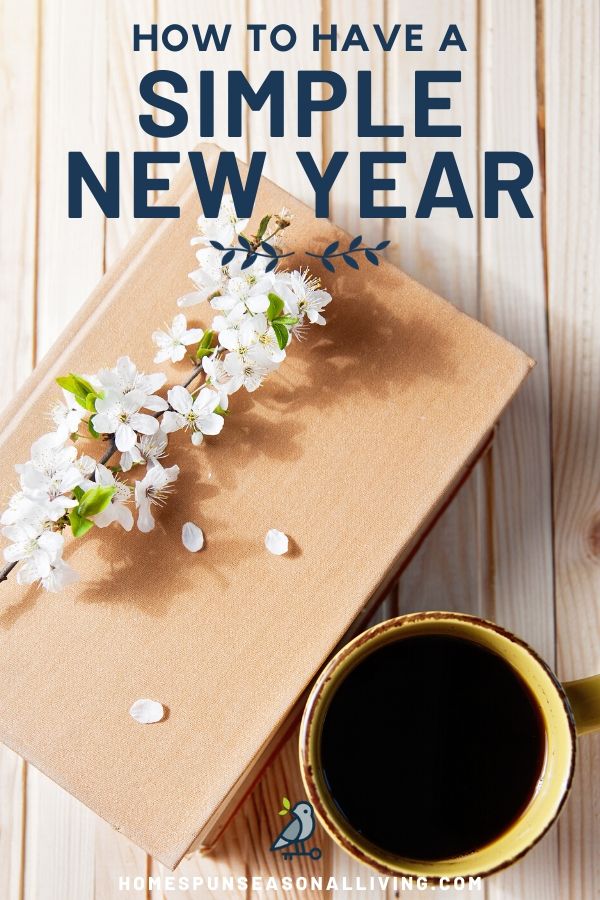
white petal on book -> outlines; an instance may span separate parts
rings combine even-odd
[[[282,532],[275,529],[270,529],[267,533],[265,539],[265,548],[271,553],[275,555],[282,555],[287,553],[289,544],[288,537]]]
[[[164,717],[165,713],[165,709],[163,705],[157,701],[145,698],[136,700],[130,708],[129,712],[133,719],[142,724],[150,724],[160,722]]]
[[[187,550],[191,552],[198,552],[204,546],[204,536],[202,531],[198,526],[191,522],[188,522],[183,525],[182,532],[182,543]]]

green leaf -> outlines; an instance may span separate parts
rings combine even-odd
[[[93,527],[94,523],[89,519],[80,515],[77,508],[73,508],[69,512],[68,516],[73,536],[77,538],[84,535]]]
[[[207,330],[204,334],[202,339],[199,344],[199,347],[204,348],[202,349],[211,348],[215,333],[213,330]]]
[[[90,517],[103,511],[109,504],[116,490],[115,486],[97,486],[86,491],[80,501],[78,508],[79,515],[83,517]]]
[[[279,817],[287,814],[288,810],[284,809],[283,809],[278,812]]]
[[[90,409],[87,405],[87,398],[89,394],[93,394],[95,399],[99,396],[98,395],[91,384],[80,376],[71,373],[67,376],[61,376],[56,379],[57,384],[65,390],[72,394],[79,405],[86,409]]]
[[[288,810],[291,808],[291,804],[288,798],[284,796],[282,799],[282,804],[284,808],[284,809]]]
[[[98,398],[97,392],[92,391],[86,395],[85,404],[86,410],[95,414],[96,410],[95,403]]]
[[[100,438],[100,434],[95,430],[92,423],[91,418],[90,418],[87,423],[87,427],[90,434],[94,439],[98,439]]]
[[[293,326],[299,322],[299,317],[289,316],[280,316],[273,320],[273,324],[277,323],[278,324],[289,326]]]
[[[288,330],[286,326],[277,322],[272,322],[272,326],[274,330],[277,340],[280,349],[285,349],[288,343],[289,334]]]
[[[60,387],[69,392],[75,394],[79,391],[74,376],[70,375],[68,376],[61,376],[56,378],[56,382]]]
[[[204,333],[203,337],[198,346],[195,356],[195,360],[200,360],[204,357],[213,353],[214,349],[212,345],[215,334],[214,330],[209,330]]]
[[[84,491],[81,487],[77,486],[73,489],[73,493],[75,497],[79,502],[83,496],[85,492]]]
[[[218,415],[225,416],[229,415],[229,411],[224,409],[219,405],[217,405],[214,410],[214,412],[218,414]]]
[[[75,380],[78,386],[81,393],[86,395],[89,393],[95,393],[93,386],[86,380],[79,376],[71,373],[71,377]]]
[[[260,222],[258,230],[255,236],[256,240],[260,243],[265,233],[271,218],[271,215],[268,214],[263,217]]]
[[[283,300],[275,293],[268,293],[269,305],[267,312],[267,317],[271,322],[280,315],[284,306]]]

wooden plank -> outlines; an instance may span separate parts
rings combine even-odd
[[[407,206],[406,218],[388,219],[387,236],[393,243],[385,255],[414,277],[478,318],[478,181],[477,10],[474,3],[450,0],[419,6],[418,16],[414,5],[406,0],[395,0],[387,5],[386,31],[394,23],[422,23],[422,52],[405,52],[403,40],[398,51],[386,55],[387,121],[405,124],[404,138],[387,138],[387,149],[406,151],[406,164],[388,166],[388,176],[397,179],[397,189],[388,193],[388,204]],[[487,474],[485,461],[480,463],[427,538],[401,577],[398,588],[398,603],[400,613],[426,609],[449,609],[481,613],[489,588]],[[415,219],[416,210],[436,150],[453,151],[473,210],[473,218],[459,219],[455,209],[434,209],[429,219]],[[451,98],[451,111],[437,113],[434,122],[462,125],[461,138],[416,138],[414,118],[414,70],[462,70],[462,83],[431,85],[430,94]],[[465,53],[455,47],[442,54],[437,51],[450,22],[457,24],[469,51]],[[474,896],[481,896],[485,890],[484,884]],[[461,895],[450,890],[446,896]]]
[[[552,386],[556,592],[558,674],[564,678],[580,677],[600,670],[600,548],[599,533],[600,433],[597,413],[600,384],[600,308],[596,291],[600,278],[600,220],[600,173],[597,150],[600,137],[600,6],[596,3],[580,2],[568,5],[552,0],[543,3],[545,22],[545,117],[547,160],[547,223],[549,315]],[[600,843],[600,734],[580,741],[576,772],[571,797],[558,825],[561,896],[594,897],[600,892],[599,847]]]
[[[371,76],[372,123],[377,124],[385,122],[386,104],[385,56],[382,52],[367,53],[358,44],[345,51],[341,49],[351,27],[357,24],[368,43],[373,39],[373,23],[386,24],[385,3],[377,0],[365,3],[360,0],[331,0],[324,6],[320,32],[330,33],[333,25],[337,25],[338,44],[335,50],[330,41],[322,44],[322,65],[324,69],[337,72],[344,78],[347,88],[347,97],[343,107],[325,114],[323,125],[323,169],[335,151],[350,151],[346,161],[336,180],[331,196],[330,217],[353,236],[362,235],[367,246],[374,245],[386,237],[386,222],[382,218],[361,219],[358,187],[360,180],[359,151],[383,152],[386,148],[385,137],[357,138],[358,71],[370,70]],[[344,875],[350,880],[368,878],[373,870],[348,855],[330,840],[331,872],[340,882]],[[395,587],[378,607],[365,627],[370,626],[397,614],[397,591]],[[374,171],[379,178],[385,175],[385,165],[379,164]],[[374,897],[385,897],[385,891],[378,890],[370,895]],[[332,893],[335,898],[346,896],[342,889]],[[360,266],[369,265],[363,258],[357,257]],[[382,194],[377,194],[376,201],[382,203]],[[340,259],[336,264],[344,266]]]
[[[542,201],[543,185],[537,142],[536,26],[535,2],[510,0],[500,5],[486,0],[480,11],[480,147],[484,149],[519,149],[533,160],[536,176],[526,195],[535,217],[521,220],[510,202],[502,202],[499,219],[481,219],[481,317],[486,323],[531,354],[538,365],[502,421],[491,454],[491,501],[493,512],[493,586],[485,614],[524,638],[553,665],[554,659],[553,549],[552,544],[552,486],[548,354],[545,292]],[[487,897],[492,898],[512,896],[553,900],[565,895],[559,886],[557,832],[552,830],[538,847],[519,864],[487,880]],[[483,184],[483,160],[479,174]]]
[[[2,275],[0,286],[0,315],[4,323],[10,323],[10,328],[3,328],[0,338],[1,393],[0,405],[4,405],[28,375],[34,359],[35,287],[35,249],[37,206],[37,141],[38,87],[37,78],[38,56],[38,16],[36,0],[28,0],[17,8],[13,3],[0,6],[0,27],[3,38],[0,54],[0,132],[7,137],[0,143],[0,208],[5,212],[0,219],[0,268]]]
[[[43,36],[40,73],[42,89],[40,148],[40,196],[38,237],[37,342],[39,354],[44,353],[101,276],[104,262],[104,218],[93,202],[84,202],[84,217],[80,220],[69,220],[67,206],[67,152],[80,148],[98,172],[103,170],[106,141],[106,35],[107,9],[104,0],[91,6],[72,0],[43,5]],[[26,856],[23,900],[85,900],[94,896],[94,857],[96,816],[34,769],[29,768],[27,785]]]
[[[366,244],[376,243],[384,238],[385,220],[379,217],[360,219],[359,189],[360,175],[359,152],[382,152],[387,148],[384,136],[357,138],[357,112],[359,105],[358,72],[370,71],[371,77],[371,112],[373,125],[383,124],[386,117],[386,96],[385,55],[380,48],[369,53],[358,44],[342,50],[343,45],[353,25],[358,26],[364,39],[370,47],[374,47],[373,23],[386,24],[385,2],[373,0],[367,4],[358,0],[331,0],[326,7],[327,17],[322,21],[321,31],[327,35],[336,24],[338,42],[335,50],[330,42],[323,42],[323,67],[341,75],[346,82],[347,96],[343,106],[326,114],[323,128],[324,164],[328,162],[334,151],[348,151],[348,156],[332,190],[331,217],[354,236],[362,233]],[[376,177],[383,177],[385,173],[384,163],[374,168]],[[385,194],[376,194],[376,202],[381,203]]]
[[[36,268],[35,249],[37,222],[37,181],[39,14],[36,0],[25,0],[18,8],[13,4],[0,4],[0,29],[3,39],[0,49],[0,133],[7,136],[0,144],[0,207],[5,213],[0,218],[0,318],[4,324],[0,336],[0,405],[4,406],[29,373],[35,357],[35,300]],[[14,753],[0,744],[0,895],[7,900],[21,900],[22,892],[24,842],[24,817],[26,764]]]
[[[35,769],[29,766],[27,788],[26,846],[23,897],[27,900],[94,900],[94,834],[96,817],[84,806]]]
[[[204,33],[207,23],[214,24],[219,35],[223,34],[224,27],[228,24],[232,25],[225,52],[216,50],[213,43],[204,51],[200,52],[190,43],[182,53],[168,50],[160,40],[156,60],[158,68],[172,70],[184,77],[188,87],[188,95],[177,95],[176,100],[187,108],[189,123],[184,133],[175,138],[161,138],[157,140],[157,148],[161,151],[179,150],[184,164],[186,151],[195,149],[200,140],[213,141],[225,149],[236,153],[244,161],[247,154],[247,135],[237,138],[229,138],[227,126],[227,105],[221,101],[226,94],[226,81],[228,68],[238,68],[243,70],[246,56],[246,17],[244,5],[234,0],[225,0],[211,5],[210,14],[200,13],[200,6],[193,0],[156,0],[156,19],[160,33],[171,24],[177,23],[188,29],[191,37],[191,25],[196,22]],[[201,138],[199,128],[199,70],[215,70],[215,138],[207,137]],[[171,177],[178,166],[161,163],[159,177]],[[162,124],[170,119],[160,112],[155,119]],[[170,88],[163,88],[160,92],[168,96],[173,96]],[[148,58],[148,51],[140,51],[140,56]]]
[[[418,21],[423,25],[423,52],[399,52],[387,56],[387,107],[389,120],[405,124],[405,138],[388,138],[388,149],[406,151],[407,165],[394,165],[388,174],[397,179],[398,188],[389,194],[389,202],[407,206],[406,218],[389,219],[387,235],[393,242],[387,255],[403,269],[474,316],[479,315],[478,272],[477,70],[477,21],[475,5],[457,0],[446,0],[419,11]],[[430,608],[445,608],[476,612],[482,609],[482,596],[487,590],[487,520],[484,464],[480,464],[463,489],[431,533],[400,580],[399,592],[401,612]],[[414,219],[415,213],[435,150],[454,151],[475,218],[459,219],[455,209],[435,209],[429,219]],[[414,138],[414,69],[462,69],[462,83],[432,86],[431,94],[451,97],[451,111],[437,114],[439,123],[462,125],[461,138]],[[466,54],[454,47],[441,55],[438,50],[449,22],[457,23],[468,49]],[[410,23],[415,20],[414,7],[405,1],[388,4],[388,22]]]
[[[285,81],[285,137],[271,137],[269,129],[270,120],[265,107],[259,111],[249,111],[247,117],[249,152],[262,150],[267,152],[264,174],[311,206],[313,202],[313,192],[296,156],[296,151],[308,151],[313,155],[316,165],[320,167],[322,162],[322,127],[320,113],[313,116],[312,137],[297,138],[297,71],[320,68],[321,53],[312,51],[312,25],[320,21],[320,0],[307,0],[300,4],[288,4],[283,17],[281,8],[265,0],[250,0],[247,20],[251,23],[265,23],[268,31],[262,33],[262,49],[258,52],[249,49],[247,53],[247,76],[255,91],[271,70],[283,70]],[[270,31],[283,21],[297,33],[297,43],[292,50],[285,52],[274,50],[268,38]],[[281,40],[286,39],[282,33]]]
[[[26,765],[22,758],[7,748],[0,745],[0,884],[1,896],[7,900],[21,900],[23,885],[24,841],[25,791],[26,777]]]
[[[134,53],[132,49],[133,23],[144,25],[154,20],[154,0],[125,0],[117,4],[109,4],[107,25],[108,85],[107,149],[121,152],[121,207],[119,219],[106,219],[104,265],[109,268],[119,255],[139,223],[133,216],[133,187],[131,162],[135,151],[153,151],[156,142],[139,127],[138,118],[143,104],[139,96],[139,81],[145,73],[155,68],[157,55]],[[147,888],[136,889],[134,879],[146,876],[150,863],[147,854],[97,816],[94,831],[94,900],[112,900],[116,894],[120,878],[130,878],[130,887],[124,894],[129,898],[147,898]],[[107,359],[107,365],[115,361]]]
[[[84,196],[83,218],[68,219],[67,152],[80,149],[96,172],[103,174],[106,142],[106,83],[107,77],[106,38],[106,1],[101,0],[90,7],[72,0],[60,1],[43,7],[43,38],[41,72],[42,94],[40,161],[40,201],[38,243],[38,305],[37,338],[39,356],[45,352],[100,278],[103,270],[105,219],[91,196]]]
[[[156,68],[156,53],[133,52],[133,25],[138,22],[142,28],[154,18],[154,0],[123,0],[108,5],[108,108],[106,149],[117,150],[121,153],[120,187],[121,203],[119,219],[106,219],[105,267],[109,267],[120,253],[140,222],[133,217],[133,186],[132,167],[133,153],[137,151],[151,151],[155,149],[156,140],[146,134],[139,124],[138,117],[145,107],[139,93],[139,84],[143,76]]]

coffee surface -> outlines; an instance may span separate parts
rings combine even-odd
[[[349,673],[338,688],[325,715],[321,743],[321,757],[326,784],[340,812],[351,826],[377,846],[399,856],[420,860],[444,859],[473,852],[496,839],[521,815],[531,799],[543,769],[545,750],[544,724],[534,698],[520,676],[500,656],[471,641],[444,635],[424,635],[400,639],[372,652]]]

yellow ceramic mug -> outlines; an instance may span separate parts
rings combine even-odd
[[[516,861],[536,843],[554,822],[565,800],[571,784],[575,761],[577,735],[600,729],[600,675],[561,685],[546,663],[523,641],[493,623],[473,616],[448,612],[427,612],[407,615],[377,625],[360,635],[338,652],[325,668],[311,691],[303,717],[300,738],[300,759],[303,778],[309,799],[323,825],[338,844],[354,857],[387,874],[425,877],[432,879],[487,875]],[[326,786],[320,759],[320,740],[324,718],[335,691],[352,668],[374,650],[388,643],[423,634],[449,635],[473,641],[498,654],[515,669],[527,685],[536,701],[545,727],[546,753],[542,775],[532,799],[516,821],[494,841],[464,856],[430,861],[418,861],[395,856],[375,846],[353,829],[340,813]]]

